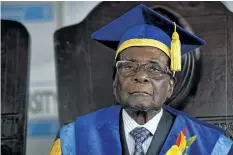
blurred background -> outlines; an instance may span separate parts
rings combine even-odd
[[[53,37],[56,30],[64,26],[80,23],[85,17],[99,2],[85,2],[81,1],[79,2],[1,2],[1,19],[11,20],[20,22],[25,28],[29,35],[29,53],[28,65],[30,66],[28,71],[29,81],[28,109],[27,113],[28,117],[27,130],[26,155],[37,155],[48,154],[56,134],[59,128],[58,116],[57,97],[55,68],[54,47]]]
[[[1,83],[1,113],[2,119],[1,135],[2,143],[1,148],[6,154],[47,155],[50,149],[57,132],[61,126],[74,120],[76,116],[96,110],[104,106],[112,104],[114,100],[111,94],[111,80],[112,66],[114,54],[105,47],[90,40],[90,34],[140,3],[141,2],[101,2],[97,1],[57,2],[1,2]],[[181,80],[176,89],[176,93],[169,104],[179,109],[187,112],[200,119],[217,125],[233,132],[233,94],[228,86],[233,88],[232,78],[233,74],[233,60],[232,35],[228,35],[233,31],[233,2],[144,2],[149,6],[181,24],[185,28],[204,38],[210,44],[203,49],[203,54],[198,50],[192,55],[185,57],[183,63],[185,70],[177,78]]]

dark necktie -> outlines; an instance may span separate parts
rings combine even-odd
[[[142,145],[145,140],[151,135],[150,130],[149,132],[146,128],[142,127],[138,127],[134,129],[130,132],[130,135],[134,138],[135,142],[135,146],[134,153],[133,155],[144,155],[144,153]]]

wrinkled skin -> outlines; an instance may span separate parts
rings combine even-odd
[[[134,76],[126,77],[116,74],[115,79],[113,85],[114,94],[118,102],[122,105],[130,108],[125,108],[128,114],[139,124],[144,124],[156,115],[160,110],[162,106],[166,101],[167,99],[171,97],[173,90],[173,82],[172,77],[168,75],[161,79],[155,79],[149,78],[143,69],[141,68]],[[132,60],[136,61],[140,63],[145,63],[151,60],[157,60],[164,65],[168,65],[169,57],[163,52],[159,49],[152,47],[130,47],[123,51],[120,55],[120,60]],[[131,109],[137,109],[136,111]]]

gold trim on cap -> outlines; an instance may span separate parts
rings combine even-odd
[[[147,39],[144,38],[140,39],[131,39],[124,42],[119,46],[116,52],[115,59],[116,61],[116,59],[120,52],[121,52],[127,48],[135,46],[149,46],[159,48],[161,50],[170,57],[170,48],[168,46],[161,42],[156,40],[151,39]]]

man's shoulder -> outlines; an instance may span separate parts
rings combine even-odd
[[[70,122],[72,123],[67,124],[62,127],[61,126],[60,132],[63,132],[64,133],[73,131],[74,129],[75,122]]]
[[[76,117],[76,120],[70,123],[67,124],[60,128],[62,129],[59,130],[65,130],[63,131],[72,130],[74,128],[75,124],[76,121],[78,121],[80,123],[85,123],[90,124],[91,121],[96,121],[96,119],[97,117],[101,119],[106,119],[106,118],[110,112],[112,116],[113,113],[118,113],[120,111],[121,107],[118,105],[110,105],[112,106],[108,106],[100,109],[96,111],[92,112]]]
[[[80,116],[76,117],[76,121],[81,122],[81,120],[84,124],[85,122],[87,123],[89,122],[90,124],[91,121],[95,121],[100,118],[102,120],[104,120],[112,116],[114,117],[114,116],[118,117],[118,115],[121,109],[121,106],[119,105],[112,105],[105,107],[93,112]]]
[[[173,108],[166,106],[165,109],[170,113],[176,116],[176,117],[178,116],[186,121],[188,121],[188,122],[193,124],[193,125],[205,128],[209,130],[210,130],[222,133],[224,134],[225,132],[223,129],[218,127],[214,125],[201,120],[192,116],[185,112],[177,110]]]

